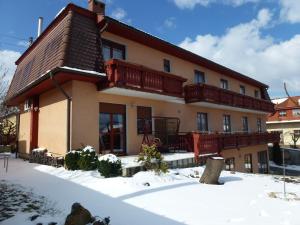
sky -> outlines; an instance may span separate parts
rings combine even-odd
[[[218,63],[265,83],[270,86],[269,93],[272,98],[285,97],[284,81],[287,85],[290,95],[300,95],[300,0],[154,0],[106,0],[106,14],[124,22]],[[36,38],[38,17],[42,16],[44,20],[44,28],[51,22],[60,10],[70,2],[86,8],[88,0],[0,0],[0,66],[0,71],[5,69],[11,78],[15,69],[14,61],[26,50],[29,37]]]

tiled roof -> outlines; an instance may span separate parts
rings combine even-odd
[[[275,104],[275,109],[279,109],[288,108],[300,107],[300,96],[295,96],[288,98],[284,101],[276,105]]]
[[[80,13],[82,9],[71,4],[70,3],[63,11],[47,28],[43,33],[16,62],[17,66],[17,69],[13,78],[6,97],[7,100],[12,98],[18,94],[23,89],[39,78],[48,71],[63,66],[91,71],[103,72],[103,60],[101,59],[100,38],[95,17],[89,17]]]

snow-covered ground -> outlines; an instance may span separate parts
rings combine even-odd
[[[240,224],[247,225],[300,225],[300,200],[295,200],[288,201],[273,197],[275,192],[280,198],[282,190],[282,182],[267,175],[255,175],[238,173],[222,172],[220,179],[225,185],[210,185],[200,184],[197,177],[204,171],[201,167],[185,169],[172,170],[166,175],[157,176],[150,172],[141,172],[130,178],[119,177],[106,179],[102,178],[97,171],[88,172],[76,171],[67,171],[62,168],[55,168],[47,166],[28,163],[19,159],[11,159],[9,163],[8,174],[0,167],[0,180],[10,185],[22,185],[23,190],[30,190],[36,196],[45,196],[56,215],[44,214],[45,221],[53,221],[63,224],[65,217],[69,212],[71,205],[75,202],[79,202],[93,214],[102,217],[111,216],[111,225],[151,225],[155,224],[162,225],[168,224],[173,225],[193,224],[210,225]],[[28,215],[20,212],[16,216],[1,222],[2,225],[20,224],[24,225],[35,224],[28,220]],[[300,184],[287,183],[287,191],[300,196]]]

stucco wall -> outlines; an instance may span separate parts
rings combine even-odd
[[[289,135],[295,131],[293,130],[300,130],[300,122],[296,122],[294,123],[277,123],[267,124],[267,130],[270,131],[278,131],[283,133],[283,143],[281,144],[288,145],[294,144],[294,142],[292,140],[291,135]],[[300,138],[297,142],[297,145],[300,145]]]
[[[48,151],[59,154],[65,154],[67,150],[67,101],[64,95],[60,91],[55,88],[39,96],[39,118],[38,141],[38,147],[46,147]],[[71,82],[62,86],[71,95]]]
[[[19,134],[18,138],[19,142],[18,149],[19,147],[19,153],[21,157],[26,157],[26,155],[30,153],[30,114],[31,116],[30,112],[24,112],[23,109],[23,105],[21,105],[20,108],[20,119],[19,130]]]
[[[244,85],[246,88],[246,95],[254,97],[254,90],[260,91],[259,89],[251,85],[243,83],[237,80],[223,75],[207,69],[203,67],[189,62],[146,46],[118,36],[108,32],[103,32],[102,37],[104,38],[126,46],[126,61],[144,65],[153,69],[159,70],[163,70],[163,59],[168,59],[171,63],[171,73],[187,78],[188,80],[185,84],[191,84],[194,80],[194,70],[199,70],[205,72],[205,78],[207,84],[214,85],[220,88],[220,79],[222,78],[228,80],[229,84],[229,89],[236,92],[240,93],[240,85]]]
[[[252,154],[252,163],[253,173],[258,173],[258,152],[263,151],[267,151],[268,149],[267,145],[259,145],[255,146],[250,146],[245,148],[241,148],[240,150],[235,149],[223,150],[221,154],[225,159],[234,157],[235,159],[235,171],[246,172],[244,163],[244,158],[246,154]]]

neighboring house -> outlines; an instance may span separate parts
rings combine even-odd
[[[280,132],[281,136],[281,145],[286,146],[295,145],[292,139],[292,135],[300,135],[300,96],[296,96],[288,98],[276,99],[272,100],[275,105],[275,112],[269,115],[267,122],[267,131],[275,131]],[[298,147],[300,144],[300,137],[297,143]]]
[[[51,152],[63,154],[84,144],[92,145],[101,153],[111,152],[122,155],[138,154],[142,144],[156,137],[161,140],[160,151],[174,151],[179,150],[194,151],[197,156],[220,154],[226,158],[227,169],[254,172],[267,172],[268,162],[267,143],[279,141],[278,135],[266,133],[265,123],[267,114],[274,111],[274,106],[269,99],[267,85],[169,43],[133,27],[104,15],[105,4],[90,0],[88,10],[69,4],[23,54],[16,62],[17,68],[7,96],[7,104],[20,107],[19,152],[24,157],[37,147],[45,147]]]

